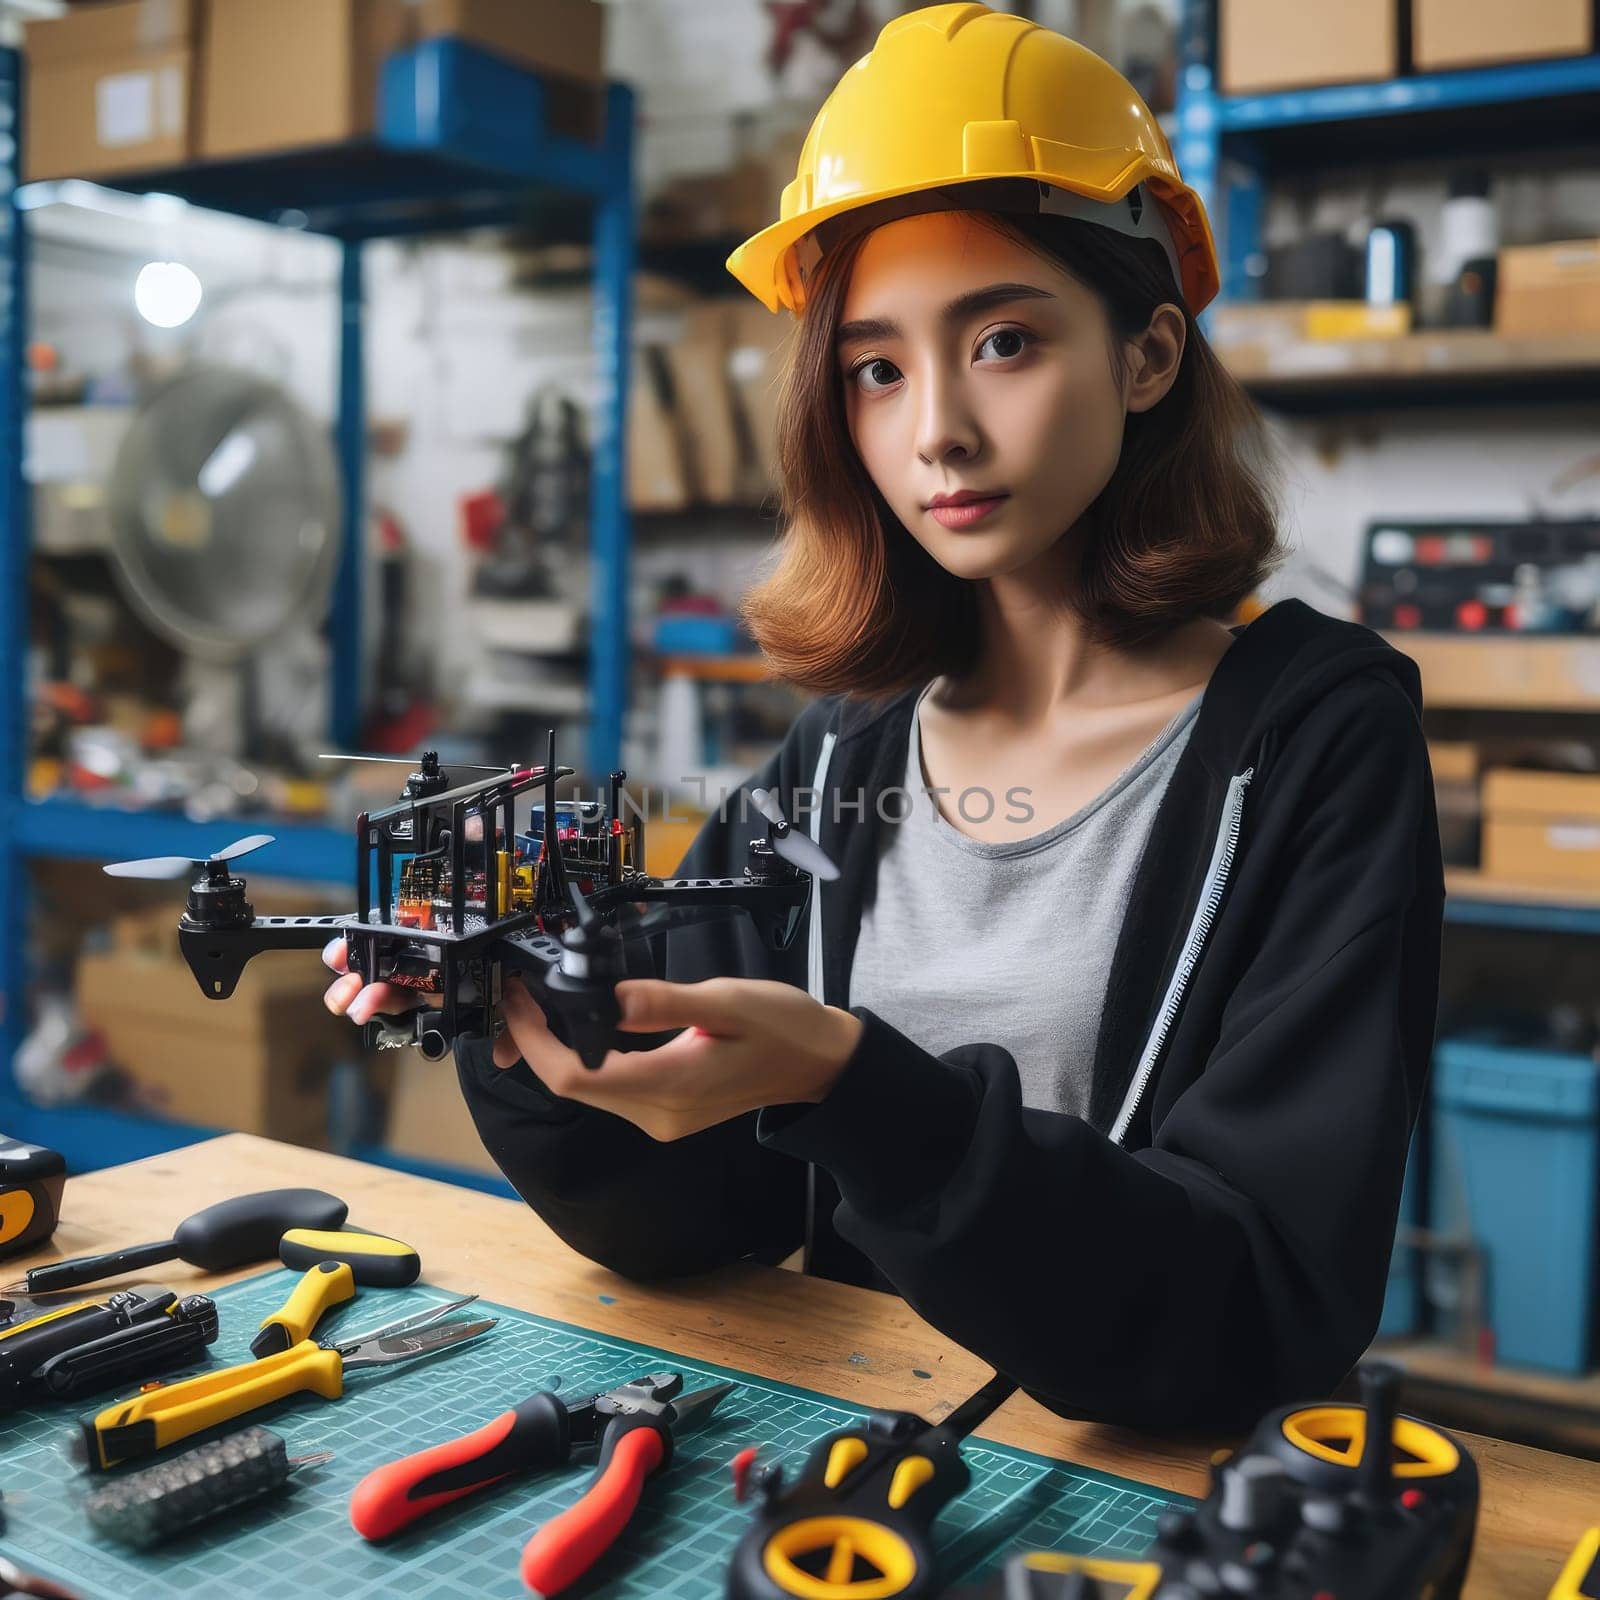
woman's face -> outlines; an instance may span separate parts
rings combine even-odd
[[[852,270],[836,342],[850,433],[866,469],[899,521],[942,567],[965,580],[988,578],[1023,567],[1053,548],[1107,484],[1119,458],[1127,409],[1155,402],[1114,371],[1112,334],[1101,301],[1089,288],[1024,246],[958,211],[909,216],[878,227],[864,242]],[[1182,315],[1170,314],[1178,329],[1171,373],[1182,350]]]

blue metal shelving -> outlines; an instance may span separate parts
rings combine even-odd
[[[1177,157],[1185,177],[1199,189],[1219,234],[1224,298],[1235,301],[1259,297],[1259,279],[1249,269],[1258,252],[1266,182],[1282,166],[1327,165],[1333,149],[1321,135],[1336,126],[1345,142],[1367,138],[1364,154],[1389,161],[1431,154],[1444,160],[1477,147],[1476,134],[1517,143],[1600,142],[1600,54],[1502,65],[1483,69],[1428,73],[1373,83],[1325,86],[1260,95],[1226,96],[1218,90],[1215,70],[1216,0],[1185,0],[1181,22]]]
[[[1472,898],[1470,892],[1460,896],[1452,895],[1446,900],[1445,921],[1462,925],[1501,928],[1532,932],[1600,936],[1600,904],[1590,904],[1514,902]]]
[[[249,833],[265,831],[272,834],[275,842],[252,856],[248,868],[252,877],[275,877],[302,882],[345,885],[352,900],[356,855],[354,826],[347,830],[266,819],[230,818],[201,826],[180,815],[134,811],[62,799],[31,802],[16,810],[11,838],[15,851],[25,858],[53,858],[103,861],[145,856],[205,854]]]
[[[591,497],[590,717],[585,755],[591,772],[606,773],[618,764],[628,672],[627,575],[630,535],[623,465],[635,232],[632,90],[608,84],[597,138],[566,130],[549,88],[533,74],[458,40],[434,39],[388,58],[383,68],[375,136],[332,147],[118,176],[118,188],[176,195],[198,205],[325,234],[341,242],[337,440],[344,499],[342,554],[332,601],[333,736],[353,743],[360,721],[362,572],[366,464],[362,242],[519,222],[553,237],[591,239],[595,296],[593,346],[602,397],[596,420]],[[279,840],[259,858],[263,873],[312,881],[348,881],[353,864],[351,837],[342,830],[237,820],[204,828],[173,816],[110,810],[66,800],[27,801],[26,611],[31,527],[24,459],[27,211],[39,200],[20,184],[24,63],[18,50],[0,48],[0,512],[7,611],[0,633],[0,1115],[8,1132],[93,1158],[79,1164],[103,1165],[202,1136],[198,1131],[79,1108],[35,1110],[14,1093],[10,1066],[26,1025],[27,859],[48,856],[88,858],[203,853],[221,836],[264,828]]]
[[[1255,96],[1225,96],[1218,91],[1215,72],[1217,0],[1185,0],[1181,19],[1177,159],[1185,176],[1200,192],[1217,231],[1222,261],[1222,299],[1243,300],[1259,298],[1259,275],[1251,270],[1259,255],[1267,183],[1279,163],[1297,167],[1328,158],[1327,128],[1395,140],[1386,157],[1392,160],[1430,150],[1443,156],[1467,114],[1481,127],[1507,128],[1516,123],[1519,144],[1542,138],[1553,144],[1584,136],[1590,146],[1600,145],[1600,54],[1445,73],[1422,74],[1378,83],[1326,86]],[[1457,924],[1576,934],[1600,934],[1600,904],[1520,903],[1473,897],[1470,892],[1447,899],[1446,920]],[[1543,380],[1557,394],[1575,393],[1566,375],[1554,371]],[[1330,406],[1349,405],[1350,392],[1329,391]],[[1462,398],[1431,389],[1421,399]]]
[[[1376,83],[1319,87],[1261,95],[1229,97],[1220,100],[1218,124],[1222,135],[1280,130],[1298,126],[1394,116],[1421,117],[1448,111],[1519,105],[1531,101],[1547,102],[1600,93],[1600,55],[1508,64],[1485,69],[1423,74]]]

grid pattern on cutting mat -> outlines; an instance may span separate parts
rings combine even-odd
[[[570,1596],[646,1600],[720,1600],[727,1561],[749,1522],[748,1508],[734,1504],[727,1463],[743,1444],[759,1444],[763,1461],[782,1460],[792,1475],[818,1438],[859,1421],[864,1413],[816,1394],[499,1306],[483,1306],[500,1324],[479,1341],[431,1358],[351,1375],[339,1403],[304,1394],[251,1416],[287,1438],[291,1456],[326,1447],[335,1459],[297,1474],[286,1492],[230,1513],[151,1552],[130,1551],[95,1537],[80,1506],[90,1480],[70,1464],[64,1447],[87,1405],[15,1414],[0,1425],[0,1480],[9,1520],[0,1548],[27,1568],[65,1580],[92,1600],[170,1600],[173,1595],[260,1600],[366,1600],[403,1595],[425,1600],[515,1600],[526,1595],[517,1572],[522,1546],[537,1526],[578,1499],[591,1475],[590,1454],[558,1473],[512,1480],[423,1521],[380,1547],[362,1542],[348,1523],[348,1496],[361,1477],[381,1463],[475,1428],[541,1387],[569,1393],[598,1390],[651,1370],[680,1369],[688,1392],[729,1377],[740,1384],[705,1429],[680,1441],[671,1468],[651,1484],[626,1534]],[[939,1520],[940,1543],[952,1581],[979,1576],[1014,1546],[1136,1556],[1149,1546],[1159,1512],[1182,1496],[975,1440],[964,1447],[973,1485]],[[214,1349],[218,1363],[246,1360],[254,1327],[284,1301],[297,1275],[279,1269],[217,1291],[222,1330]],[[317,1334],[358,1331],[451,1297],[423,1283],[404,1291],[365,1290],[321,1325]]]

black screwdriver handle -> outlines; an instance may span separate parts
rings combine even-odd
[[[31,1294],[72,1288],[174,1259],[179,1253],[174,1239],[104,1254],[70,1259],[31,1269],[26,1275],[27,1292]]]
[[[389,1536],[431,1510],[461,1498],[513,1474],[565,1464],[571,1449],[570,1415],[564,1403],[551,1393],[541,1391],[477,1430],[376,1468],[354,1489],[350,1509],[351,1523],[364,1538],[375,1541]]]
[[[220,1271],[276,1258],[283,1233],[298,1228],[338,1230],[346,1220],[348,1207],[340,1198],[315,1189],[291,1188],[245,1194],[209,1206],[180,1222],[170,1240],[89,1257],[75,1258],[31,1270],[25,1277],[30,1294],[69,1288],[179,1258],[206,1271]]]

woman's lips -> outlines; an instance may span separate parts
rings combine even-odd
[[[970,500],[961,503],[940,505],[929,508],[930,514],[944,526],[953,529],[964,529],[972,526],[983,520],[1008,499],[1008,495],[1002,494],[988,498]]]

